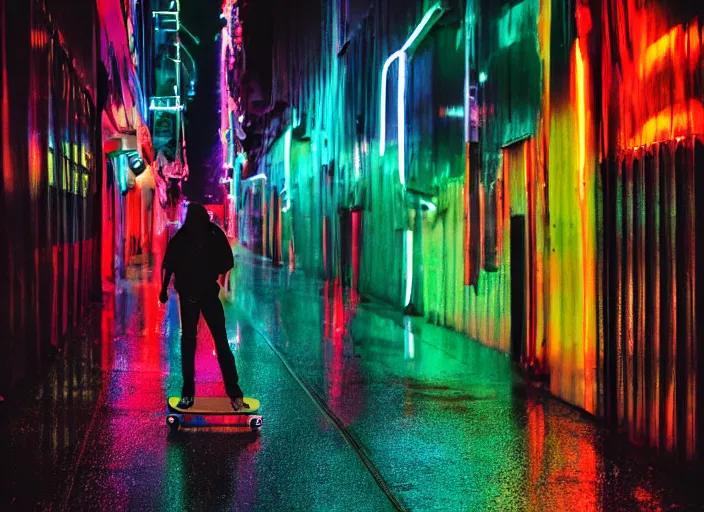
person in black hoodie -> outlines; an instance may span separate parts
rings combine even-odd
[[[167,291],[172,275],[175,275],[175,288],[179,297],[182,327],[181,344],[183,384],[182,392],[178,407],[186,409],[193,405],[195,397],[195,357],[198,322],[201,312],[214,339],[218,359],[228,396],[235,411],[249,407],[243,401],[243,393],[239,385],[235,360],[228,343],[223,306],[219,298],[220,286],[217,281],[219,276],[228,272],[234,265],[233,255],[226,236],[220,228],[211,222],[207,210],[201,204],[189,203],[183,226],[168,243],[162,265],[162,287],[159,299],[164,304],[168,299]]]

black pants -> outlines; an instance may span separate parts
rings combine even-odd
[[[182,396],[195,396],[195,361],[197,330],[199,319],[201,312],[214,339],[218,360],[228,396],[233,398],[242,397],[243,393],[238,384],[238,376],[234,358],[228,343],[223,307],[217,295],[211,298],[195,300],[179,295],[182,326],[182,347],[181,351],[183,383]]]

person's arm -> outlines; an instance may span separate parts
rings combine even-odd
[[[162,264],[161,274],[162,280],[162,285],[159,297],[160,302],[165,303],[168,301],[168,289],[173,273],[173,264],[174,252],[175,250],[173,246],[176,239],[176,237],[174,237],[167,246]]]
[[[162,286],[160,296],[160,302],[165,303],[168,301],[168,288],[173,272],[166,268],[162,268]]]
[[[232,249],[228,239],[224,232],[217,226],[214,226],[216,233],[218,247],[217,252],[219,260],[218,263],[218,275],[226,275],[234,266],[234,259]]]

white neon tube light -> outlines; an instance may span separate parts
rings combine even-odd
[[[388,71],[391,65],[395,60],[399,59],[399,66],[397,90],[397,134],[399,181],[401,185],[406,186],[405,175],[405,101],[407,52],[437,15],[436,21],[444,11],[441,2],[438,2],[426,12],[421,21],[401,48],[390,55],[385,62],[382,69],[381,84],[380,113],[380,146],[379,154],[383,157],[385,153],[386,139],[386,98]],[[406,285],[404,307],[408,306],[411,300],[413,280],[413,230],[406,230],[404,241],[404,252],[406,256],[405,277]]]
[[[399,182],[405,186],[405,107],[405,97],[406,69],[407,55],[405,51],[400,54],[398,59],[399,63],[398,80],[397,106],[398,126],[397,140],[398,148],[398,162]]]
[[[403,52],[399,50],[390,55],[387,59],[382,69],[381,85],[380,122],[380,156],[384,156],[386,140],[386,102],[387,82],[388,70],[391,65]]]
[[[234,197],[238,199],[239,187],[239,183],[241,179],[241,172],[245,162],[246,162],[246,156],[244,152],[242,152],[237,155],[235,159],[235,163],[233,167],[233,179],[231,185],[231,192]],[[237,201],[235,201],[235,207],[237,210]]]
[[[404,320],[404,340],[405,350],[404,357],[406,360],[410,359],[414,359],[415,355],[415,341],[414,334],[412,330],[411,318],[406,317]]]
[[[404,248],[406,255],[406,274],[405,279],[406,283],[405,298],[404,308],[410,304],[412,295],[413,275],[413,246],[414,234],[413,230],[406,230],[404,242]]]
[[[289,126],[285,132],[284,145],[284,177],[285,181],[284,186],[284,190],[289,190],[290,185],[291,165],[290,161],[291,155],[292,133],[292,126]],[[286,204],[284,212],[290,210],[291,203],[290,194],[287,194],[286,199]]]

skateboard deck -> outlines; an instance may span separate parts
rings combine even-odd
[[[193,406],[187,409],[181,409],[177,407],[179,397],[170,397],[168,401],[167,424],[172,430],[176,430],[180,427],[189,427],[226,426],[248,428],[255,432],[262,426],[262,417],[259,411],[261,401],[250,397],[244,397],[244,401],[250,407],[239,411],[233,411],[228,397],[196,397]]]

